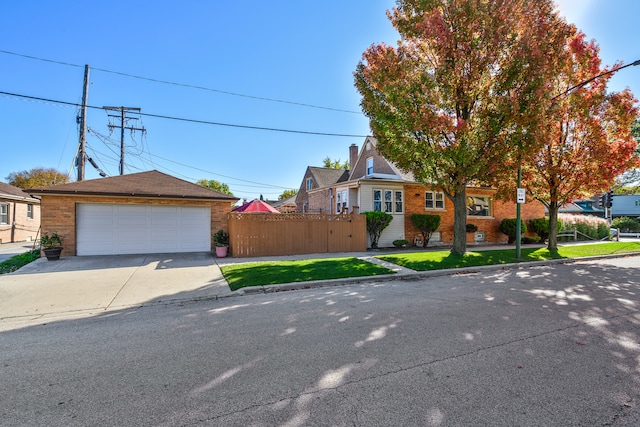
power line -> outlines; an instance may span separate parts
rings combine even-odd
[[[275,189],[289,189],[290,187],[262,183],[224,175],[182,163],[154,154],[147,150],[148,156],[163,160],[171,163],[191,169],[203,172],[209,175],[220,177],[239,182],[243,182],[254,185],[246,185],[234,183],[227,183],[231,186],[238,187],[244,187],[264,189],[274,188]],[[89,133],[96,136],[113,154],[115,157],[105,156],[115,163],[116,165],[118,153],[109,146],[117,146],[117,141],[113,140],[106,136],[101,134],[92,128],[88,128]],[[149,160],[143,158],[143,153],[127,153],[143,162],[151,164],[155,168],[159,167]],[[163,165],[161,169],[169,171],[174,174],[195,182],[195,178],[184,175]],[[105,155],[96,151],[95,148],[92,148],[95,158],[95,153]]]
[[[311,104],[270,98],[250,95],[234,92],[216,89],[196,85],[174,82],[158,79],[140,76],[127,73],[92,67],[92,70],[143,80],[158,83],[207,91],[219,93],[238,97],[242,97],[250,99],[287,104],[310,108],[322,109],[332,111],[354,114],[361,114],[360,111],[349,110],[315,105]],[[3,50],[0,50],[0,53],[22,57],[35,60],[73,67],[84,67],[80,65],[32,56]]]
[[[169,120],[218,126],[265,131],[287,133],[323,136],[354,138],[364,138],[368,135],[363,135],[306,131],[256,126],[235,124],[177,117],[157,114],[145,113],[137,113],[142,116],[144,116]],[[13,97],[54,104],[64,105],[70,107],[79,107],[81,104],[44,98],[12,93],[3,91],[0,91],[0,95],[4,95],[9,97]],[[103,107],[100,107],[87,105],[87,108],[103,110]]]

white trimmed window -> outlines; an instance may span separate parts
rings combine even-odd
[[[392,214],[395,213],[403,213],[403,192],[398,190],[385,190],[373,189],[373,211],[381,211]]]
[[[395,212],[398,213],[402,213],[403,211],[403,192],[401,191],[396,191],[394,192]]]
[[[313,188],[313,179],[311,178],[307,178],[306,183],[306,190],[309,191]]]
[[[371,157],[372,158],[367,158],[366,162],[367,166],[367,170],[366,175],[372,175],[374,172],[373,158]]]
[[[382,191],[380,190],[375,190],[374,188],[373,193],[373,210],[376,211],[382,211]]]
[[[8,205],[6,204],[0,204],[0,224],[8,224]]]
[[[444,196],[444,192],[426,191],[425,194],[425,210],[432,210],[436,209],[441,210],[445,208]]]
[[[481,216],[488,217],[492,215],[491,206],[491,198],[486,196],[467,196],[467,216]]]
[[[33,206],[32,204],[28,204],[27,207],[27,219],[33,219]]]

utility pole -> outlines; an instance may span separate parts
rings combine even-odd
[[[132,112],[139,112],[142,110],[140,108],[130,107],[122,107],[106,106],[102,109],[114,111],[119,111],[121,115],[114,115],[108,114],[109,117],[120,118],[120,125],[118,126],[110,124],[108,126],[111,131],[114,127],[119,127],[121,131],[120,158],[120,162],[119,169],[120,175],[124,175],[124,156],[125,152],[124,147],[124,133],[125,129],[127,130],[134,131],[138,130],[144,133],[145,131],[144,127],[139,128],[131,126],[125,126],[129,120],[137,120],[137,118],[131,117],[127,117],[125,113]]]
[[[85,165],[86,151],[85,147],[86,139],[86,116],[88,95],[89,77],[89,65],[85,65],[84,78],[82,102],[82,106],[80,114],[77,120],[79,125],[79,147],[76,161],[77,165],[77,181],[83,181],[85,173]]]

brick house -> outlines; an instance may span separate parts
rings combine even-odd
[[[377,152],[375,138],[367,137],[360,151],[355,144],[349,146],[350,169],[347,176],[331,184],[313,189],[316,199],[309,198],[308,206],[310,211],[331,205],[330,213],[378,211],[385,211],[393,216],[392,222],[383,232],[379,241],[379,247],[392,246],[393,240],[406,239],[413,245],[417,238],[422,238],[410,219],[412,214],[436,214],[441,216],[441,223],[430,242],[448,244],[453,243],[453,204],[439,189],[416,183],[411,173],[404,172]],[[467,222],[476,225],[479,229],[474,233],[467,233],[467,243],[506,243],[508,238],[499,231],[499,225],[503,218],[516,218],[516,204],[512,202],[503,202],[494,198],[495,190],[490,188],[469,186],[467,190],[468,210]],[[545,217],[544,206],[536,201],[531,200],[522,205],[521,218],[526,221],[531,218]]]
[[[295,200],[297,212],[304,213],[331,213],[331,202],[333,195],[329,193],[333,184],[344,181],[348,178],[349,172],[342,169],[336,169],[308,166]]]
[[[220,229],[227,231],[227,215],[238,198],[153,170],[145,172],[70,183],[35,189],[30,192],[41,197],[42,221],[42,233],[55,233],[64,237],[64,247],[63,256],[189,252],[211,251],[211,234]]]
[[[4,243],[30,241],[35,240],[40,226],[40,200],[33,197],[21,189],[12,185],[0,182],[0,243]]]

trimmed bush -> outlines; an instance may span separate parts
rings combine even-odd
[[[475,232],[479,229],[478,228],[475,224],[467,223],[466,226],[466,232]]]
[[[543,217],[539,218],[532,219],[528,221],[528,230],[535,233],[539,236],[539,241],[544,242],[548,240],[549,234],[549,217]],[[560,231],[562,228],[562,222],[558,219],[557,226],[557,231]]]
[[[538,236],[523,236],[522,239],[522,243],[527,244],[535,244],[540,242],[540,237]]]
[[[499,231],[508,236],[508,244],[513,244],[516,240],[516,218],[506,218],[501,221],[499,227]],[[525,222],[521,219],[520,221],[521,225],[521,234],[526,233],[527,229]]]
[[[420,232],[423,238],[423,248],[426,248],[433,232],[439,227],[442,218],[438,215],[422,214],[412,214],[411,219],[414,225]]]
[[[367,231],[371,240],[371,248],[378,248],[378,243],[380,236],[382,232],[391,222],[393,218],[392,215],[384,212],[376,211],[363,212],[366,217],[366,225]]]
[[[399,240],[395,240],[392,242],[395,247],[402,247],[407,245],[408,243],[408,241],[404,239],[397,239]]]

